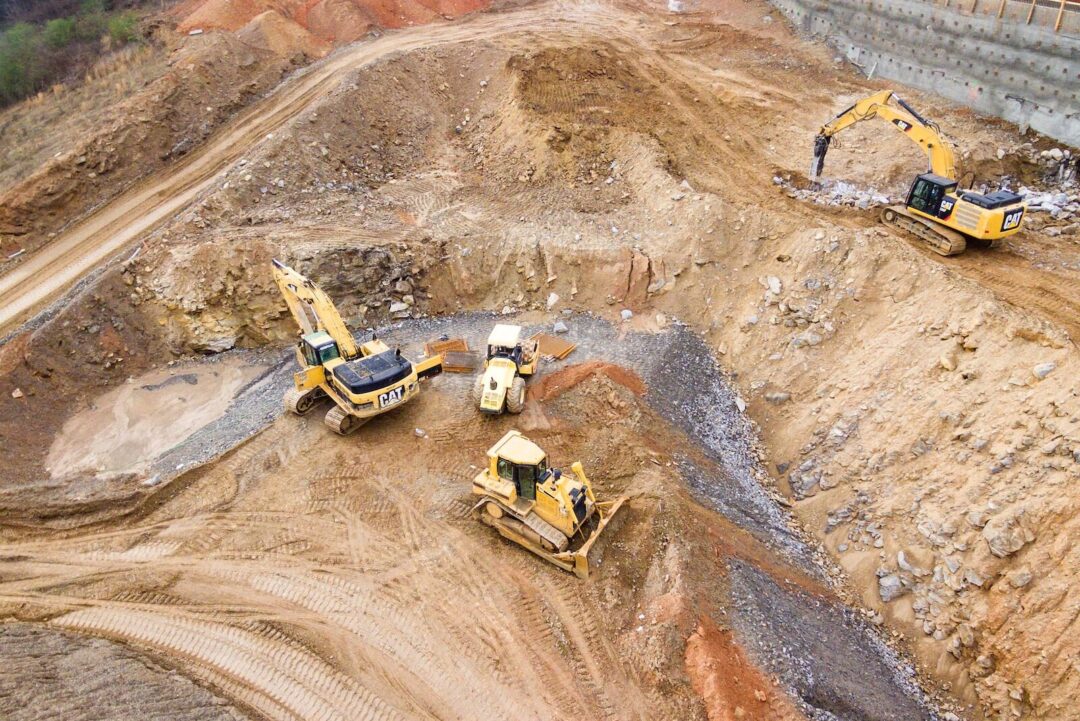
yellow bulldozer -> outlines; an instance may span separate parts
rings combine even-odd
[[[970,240],[985,245],[995,245],[1002,239],[1019,231],[1026,206],[1018,194],[1002,189],[986,194],[960,189],[954,151],[933,122],[926,119],[890,90],[883,90],[857,102],[824,125],[815,139],[811,178],[820,176],[829,146],[837,134],[856,123],[874,118],[884,119],[921,147],[928,157],[929,172],[918,175],[910,188],[904,207],[897,205],[884,208],[880,217],[884,225],[911,233],[924,241],[937,253],[947,256],[962,253]],[[889,100],[896,100],[896,106],[890,104]]]
[[[526,397],[526,378],[533,375],[536,371],[539,360],[538,340],[522,338],[523,329],[518,325],[497,324],[489,335],[483,372],[477,379],[474,386],[474,399],[483,413],[501,414],[504,410],[513,414],[521,413],[524,408]]]
[[[495,528],[504,537],[522,546],[555,565],[585,579],[589,572],[588,553],[626,498],[622,497],[612,502],[598,502],[579,461],[572,465],[573,478],[550,467],[544,450],[515,430],[510,430],[487,453],[487,467],[474,478],[472,491],[481,498],[474,507],[474,515],[482,522]]]
[[[294,387],[285,392],[285,409],[298,415],[305,415],[314,409],[321,398],[328,397],[335,403],[324,418],[324,423],[338,434],[347,435],[375,416],[391,410],[409,401],[419,393],[421,380],[442,373],[442,356],[436,355],[414,364],[401,355],[400,349],[393,349],[374,337],[358,346],[330,298],[309,279],[279,261],[273,260],[273,275],[302,334],[296,345],[296,356],[301,368],[294,376]]]

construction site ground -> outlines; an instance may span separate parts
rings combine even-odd
[[[805,179],[813,137],[822,121],[877,88],[827,47],[796,35],[764,1],[714,0],[699,3],[517,2],[450,20],[414,10],[425,24],[343,39],[316,33],[316,21],[274,9],[247,20],[231,3],[179,3],[182,34],[117,64],[115,110],[106,124],[64,120],[68,132],[15,153],[5,146],[76,102],[64,96],[5,111],[0,138],[17,169],[0,173],[0,558],[0,705],[4,718],[361,719],[1070,719],[1079,689],[1076,567],[1080,454],[1080,225],[1068,211],[1030,211],[1025,229],[1002,246],[944,259],[881,227],[874,208],[837,200],[836,183],[896,200],[925,161],[901,134],[862,123],[829,153],[822,190]],[[565,359],[544,361],[522,416],[483,417],[471,403],[471,373],[437,376],[414,401],[340,438],[320,418],[282,415],[281,398],[294,372],[294,325],[270,276],[270,258],[280,258],[321,284],[359,335],[371,328],[415,359],[430,340],[461,337],[478,350],[494,322],[516,322],[577,344]],[[470,483],[491,444],[510,428],[523,430],[562,468],[580,459],[602,499],[630,497],[591,554],[593,574],[583,582],[509,543],[471,517]],[[1056,180],[1046,152],[1059,146],[923,93],[897,91],[943,127],[978,180],[1076,195]],[[91,107],[102,90],[90,83],[76,100]]]

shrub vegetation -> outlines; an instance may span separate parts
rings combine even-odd
[[[0,0],[0,106],[14,103],[52,85],[78,78],[103,54],[130,43],[143,41],[136,13],[128,7],[133,3],[110,3],[103,0],[56,0],[34,3],[11,0]]]

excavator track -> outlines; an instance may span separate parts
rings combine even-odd
[[[336,433],[340,435],[348,435],[355,431],[365,423],[366,419],[362,419],[348,413],[336,405],[328,411],[324,418],[324,424]]]
[[[300,391],[295,388],[291,388],[284,393],[284,406],[286,411],[294,414],[303,416],[311,412],[319,400],[326,395],[318,388],[305,391]]]
[[[965,236],[953,230],[932,224],[913,215],[901,206],[890,206],[883,209],[880,216],[881,222],[888,227],[914,235],[925,242],[933,251],[943,256],[950,256],[957,255],[965,251],[967,244]]]

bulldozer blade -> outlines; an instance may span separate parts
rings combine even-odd
[[[628,497],[621,497],[614,501],[597,504],[602,514],[601,521],[595,530],[582,546],[578,550],[554,553],[544,549],[511,528],[496,521],[487,514],[478,512],[487,499],[482,500],[474,508],[474,514],[485,524],[493,527],[505,538],[521,546],[565,571],[572,573],[580,579],[588,579],[589,571],[588,553],[608,523]]]
[[[601,514],[600,522],[595,530],[582,546],[573,553],[575,562],[573,572],[581,579],[587,578],[589,572],[588,553],[592,546],[598,539],[607,525],[627,499],[625,495],[613,501],[598,503],[597,505]]]

